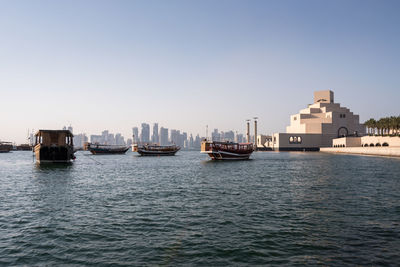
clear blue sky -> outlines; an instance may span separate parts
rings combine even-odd
[[[233,1],[55,1],[10,1],[0,1],[0,139],[18,142],[25,142],[27,129],[56,128],[72,123],[75,132],[98,133],[104,129],[130,137],[132,127],[144,122],[157,122],[161,125],[204,135],[206,124],[212,129],[245,131],[245,119],[255,116],[260,117],[259,124],[261,133],[284,131],[289,122],[289,115],[297,112],[313,100],[313,90],[332,89],[336,100],[360,116],[362,122],[371,117],[378,117],[400,114],[400,1]]]

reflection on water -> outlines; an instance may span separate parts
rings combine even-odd
[[[400,159],[380,158],[314,153],[279,153],[265,152],[253,153],[251,161],[211,161],[204,153],[180,151],[176,157],[139,157],[129,152],[125,155],[93,156],[85,152],[76,152],[77,160],[71,165],[37,165],[32,162],[31,153],[18,152],[0,156],[0,265],[163,265],[277,265],[394,265],[398,263],[400,232],[398,223],[400,219]]]

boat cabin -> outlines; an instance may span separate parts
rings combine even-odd
[[[12,150],[13,146],[11,142],[0,142],[0,153],[4,153],[9,152]]]
[[[41,163],[49,162],[54,163],[58,162],[63,163],[69,162],[74,159],[73,140],[73,134],[68,130],[39,130],[35,135],[35,142],[34,151],[38,162]]]

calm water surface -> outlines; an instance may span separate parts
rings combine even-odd
[[[92,265],[99,266],[114,265],[155,266],[200,265],[205,266],[228,265],[327,265],[332,266],[355,265],[398,265],[400,261],[400,159],[316,153],[253,153],[252,160],[236,162],[213,162],[198,152],[180,152],[174,157],[139,157],[130,152],[125,155],[95,156],[79,151],[75,163],[69,166],[40,167],[34,164],[31,151],[0,154],[0,265],[42,266],[47,265]]]

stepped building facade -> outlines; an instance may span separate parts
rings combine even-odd
[[[359,115],[355,114],[345,107],[341,107],[339,103],[334,103],[334,93],[328,90],[314,92],[314,103],[303,109],[297,114],[290,116],[290,124],[286,129],[286,133],[277,133],[273,134],[271,141],[268,142],[267,146],[274,150],[293,151],[318,151],[320,147],[331,147],[333,139],[340,137],[351,136],[360,136],[365,134],[365,126],[359,122]]]

